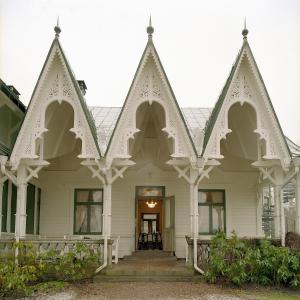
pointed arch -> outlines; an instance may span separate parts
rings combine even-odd
[[[290,152],[277,117],[258,68],[248,42],[245,38],[243,45],[232,68],[228,78],[214,109],[212,113],[209,121],[206,127],[202,155],[206,158],[222,158],[220,151],[220,140],[226,139],[226,135],[230,132],[228,126],[228,112],[231,106],[236,103],[247,103],[254,107],[257,118],[257,129],[254,131],[259,134],[260,138],[265,141],[266,151],[265,159],[272,159],[279,160],[284,168],[287,169],[291,161],[291,157]]]
[[[168,135],[174,139],[174,152],[172,156],[177,157],[186,157],[192,160],[196,158],[197,152],[182,114],[165,72],[161,63],[157,52],[151,39],[147,43],[130,88],[115,127],[106,151],[107,161],[112,162],[114,158],[129,158],[128,147],[129,139],[133,138],[137,131],[135,119],[136,111],[140,104],[146,102],[151,103],[156,102],[163,106],[166,114],[166,125],[164,130]]]
[[[34,90],[23,122],[17,138],[10,158],[13,168],[17,168],[21,159],[26,158],[34,159],[38,158],[35,145],[36,140],[42,138],[43,134],[46,130],[44,123],[44,118],[46,109],[50,102],[57,101],[60,103],[64,101],[68,102],[74,109],[74,128],[72,129],[76,136],[81,138],[82,142],[82,152],[80,155],[81,158],[99,158],[101,155],[97,140],[96,128],[74,75],[67,60],[59,41],[58,38],[55,38],[50,48],[45,62]]]

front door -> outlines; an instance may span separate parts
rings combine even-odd
[[[175,198],[174,196],[170,196],[163,199],[164,204],[163,208],[164,214],[164,221],[163,240],[163,250],[166,251],[170,251],[174,252],[175,250]]]

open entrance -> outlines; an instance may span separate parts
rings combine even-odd
[[[175,251],[174,243],[175,241],[174,231],[175,219],[175,197],[164,197],[165,191],[165,187],[156,187],[150,186],[148,187],[136,187],[136,250],[161,250],[173,252]]]

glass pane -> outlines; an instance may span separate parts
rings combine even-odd
[[[224,231],[224,207],[222,206],[213,206],[212,209],[213,227],[213,232],[220,231]]]
[[[157,227],[156,221],[152,221],[152,233],[156,233],[156,225]]]
[[[223,191],[212,191],[214,192],[209,192],[211,193],[212,203],[224,203],[224,195]]]
[[[155,214],[143,214],[143,219],[149,219],[156,220],[157,219],[157,215]]]
[[[87,232],[87,206],[83,205],[79,205],[76,207],[75,218],[75,231],[78,233],[83,232]]]
[[[102,205],[91,205],[90,208],[91,209],[90,212],[90,231],[93,233],[98,232],[99,234],[102,230]]]
[[[89,191],[87,190],[79,190],[75,192],[77,193],[76,201],[79,202],[87,202],[89,197]]]
[[[209,233],[209,206],[199,206],[199,232],[204,233]]]
[[[201,191],[199,191],[198,194],[198,199],[199,203],[206,203],[207,201],[207,192]]]
[[[138,195],[141,196],[163,196],[162,192],[162,188],[160,187],[142,187],[138,188]]]
[[[198,195],[199,203],[223,203],[224,201],[224,195],[223,191],[199,191]]]
[[[100,190],[96,191],[93,191],[92,194],[92,201],[95,202],[101,202],[103,201],[102,196],[102,191]]]
[[[143,221],[142,224],[142,232],[144,233],[148,233],[148,221]]]

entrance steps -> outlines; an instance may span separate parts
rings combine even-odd
[[[195,275],[193,268],[190,266],[186,265],[185,261],[179,260],[170,252],[166,252],[158,250],[147,250],[143,251],[136,251],[130,256],[126,256],[115,265],[110,266],[103,270],[100,274],[95,277],[95,281],[125,282],[146,281],[197,281],[201,279],[200,275]]]

